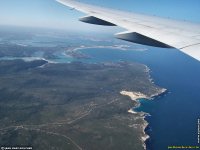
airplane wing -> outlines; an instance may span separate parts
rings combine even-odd
[[[178,21],[170,19],[157,17],[155,16],[150,16],[139,14],[120,11],[107,8],[104,8],[83,3],[73,0],[55,0],[71,8],[82,12],[88,15],[79,19],[79,20],[84,22],[98,25],[113,26],[119,26],[127,30],[121,33],[117,33],[115,36],[120,39],[140,44],[152,46],[156,47],[169,48],[176,48],[196,59],[200,61],[200,24],[197,24],[184,21]]]

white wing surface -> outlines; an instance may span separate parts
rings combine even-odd
[[[119,26],[127,30],[125,32],[116,34],[117,38],[136,43],[141,44],[153,46],[166,48],[171,47],[176,48],[196,59],[200,61],[200,24],[198,24],[182,21],[178,21],[170,19],[162,18],[154,16],[150,16],[139,14],[120,11],[91,5],[82,3],[74,0],[56,0],[59,2],[67,6],[87,14],[87,16],[79,19],[80,21],[100,25],[115,26],[113,25]]]

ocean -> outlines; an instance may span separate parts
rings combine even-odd
[[[168,146],[195,146],[200,145],[198,142],[198,120],[200,117],[200,62],[195,60],[175,49],[165,49],[148,47],[148,50],[144,51],[125,50],[102,48],[88,48],[80,50],[83,53],[90,56],[90,59],[75,59],[71,57],[67,57],[63,54],[56,54],[57,58],[53,61],[64,63],[74,61],[81,61],[89,63],[110,62],[122,61],[137,62],[147,65],[151,69],[150,74],[156,84],[164,88],[168,89],[168,93],[151,101],[144,100],[140,99],[141,105],[136,111],[143,111],[152,115],[145,118],[149,122],[149,126],[146,129],[146,133],[150,135],[150,139],[146,142],[148,150],[164,150],[168,149]],[[80,37],[79,45],[86,45],[91,42],[87,37],[84,41],[81,36],[75,36],[76,38],[72,38],[73,36],[52,35],[42,36],[39,33],[36,37],[34,36],[26,40],[18,38],[17,36],[16,41],[11,40],[11,43],[24,45],[35,46],[53,47],[57,45],[64,47],[69,45],[68,41],[69,39],[71,47],[77,45],[77,37]],[[0,60],[9,59],[17,59],[19,58],[7,57],[0,58]],[[37,53],[32,57],[41,57],[42,53]],[[106,45],[105,39],[104,41],[100,42],[102,45]],[[2,43],[2,39],[0,36],[0,40]],[[8,29],[9,33],[10,29]]]
[[[162,96],[158,97],[153,100],[149,101],[142,99],[140,100],[141,106],[135,110],[138,111],[143,111],[149,113],[150,116],[145,117],[149,124],[146,129],[146,133],[151,136],[146,142],[147,150],[167,150],[169,146],[200,146],[198,142],[198,118],[200,118],[200,62],[197,61],[182,53],[175,49],[165,49],[148,47],[148,50],[144,51],[125,50],[102,48],[89,48],[78,50],[85,54],[90,56],[90,59],[75,59],[71,57],[67,57],[63,54],[57,54],[57,58],[54,61],[62,63],[65,63],[73,61],[81,61],[89,63],[114,62],[120,61],[135,62],[141,63],[146,65],[151,69],[150,74],[153,79],[154,83],[168,90],[168,93]],[[37,54],[33,57],[40,57],[41,54]],[[16,59],[14,58],[6,58],[1,59]]]
[[[150,139],[146,142],[148,150],[163,150],[168,149],[168,146],[200,146],[198,142],[198,118],[200,118],[200,62],[197,61],[182,53],[175,49],[169,49],[151,48],[150,46],[149,50],[143,51],[142,52],[136,51],[127,51],[112,49],[84,49],[80,51],[92,57],[91,58],[83,61],[95,63],[104,62],[126,61],[131,62],[137,62],[142,63],[148,66],[151,70],[150,74],[156,84],[160,86],[168,89],[168,93],[151,101],[141,100],[141,106],[136,111],[143,111],[149,113],[151,116],[146,117],[146,119],[149,123],[149,125],[146,129],[146,133],[150,135]]]

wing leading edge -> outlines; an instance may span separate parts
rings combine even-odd
[[[82,12],[88,15],[88,16],[82,18],[79,20],[88,23],[100,25],[115,26],[119,26],[127,30],[126,32],[116,34],[116,37],[120,39],[140,44],[148,45],[157,47],[168,48],[173,47],[178,49],[196,59],[200,61],[200,24],[191,23],[183,21],[178,21],[170,19],[166,19],[158,17],[125,12],[122,11],[109,9],[82,3],[78,2],[74,0],[55,0],[62,4]]]

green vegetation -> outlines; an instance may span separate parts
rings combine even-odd
[[[56,149],[61,150],[65,149],[108,150],[136,149],[139,150],[145,149],[142,146],[141,136],[144,136],[142,125],[145,123],[142,117],[142,113],[131,114],[126,111],[137,104],[126,97],[119,94],[120,90],[136,91],[141,92],[149,96],[158,93],[160,88],[151,83],[149,79],[149,74],[144,65],[133,63],[124,63],[86,64],[82,63],[56,64],[49,64],[45,61],[39,60],[37,61],[25,62],[21,60],[15,60],[11,61],[0,61],[0,146],[33,146],[34,149],[41,150],[47,149],[52,150]]]

